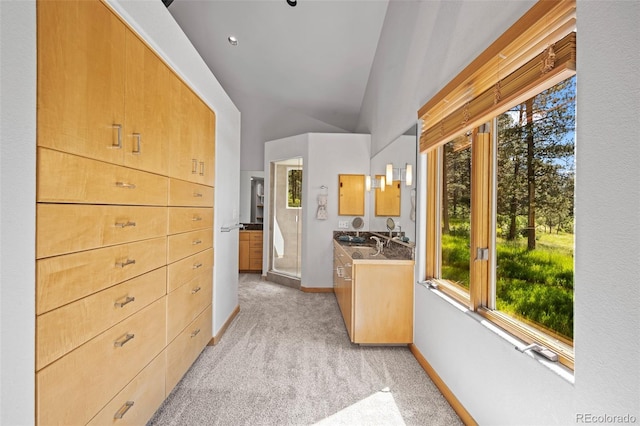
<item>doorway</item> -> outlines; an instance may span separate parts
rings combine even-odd
[[[271,230],[270,255],[270,268],[272,272],[293,278],[297,281],[292,285],[299,286],[301,275],[302,219],[303,207],[302,209],[303,160],[300,156],[271,163],[271,179],[270,226]]]

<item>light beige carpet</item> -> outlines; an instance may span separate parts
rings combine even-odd
[[[462,423],[406,347],[361,347],[350,343],[335,297],[332,293],[307,293],[261,280],[259,275],[241,274],[239,292],[240,312],[218,345],[206,348],[149,423],[153,425],[375,425],[458,425]]]

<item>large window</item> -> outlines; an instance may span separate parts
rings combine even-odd
[[[426,156],[427,178],[425,279],[461,303],[524,341],[546,347],[557,354],[559,362],[573,368],[574,207],[576,64],[575,0],[563,0],[558,2],[540,1],[419,110],[418,114],[423,123],[419,148]]]

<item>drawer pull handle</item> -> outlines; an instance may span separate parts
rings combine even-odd
[[[141,134],[139,133],[133,133],[133,137],[137,138],[136,139],[136,146],[134,150],[133,148],[132,154],[136,155],[140,155],[141,153]]]
[[[192,338],[196,336],[198,333],[199,335],[200,329],[196,329],[196,330],[192,332],[190,337]]]
[[[130,189],[134,189],[137,187],[135,186],[137,185],[123,182],[116,182],[115,185],[120,188]]]
[[[203,218],[198,216],[194,216],[192,219],[192,221],[202,221],[203,219]]]
[[[191,294],[195,294],[201,290],[201,287],[198,287],[194,288],[191,292]]]
[[[200,175],[203,176],[204,176],[205,164],[204,162],[200,162]]]
[[[202,240],[194,240],[192,243],[192,245],[197,245],[202,243]]]
[[[127,401],[114,415],[114,420],[118,419],[122,419],[129,409],[134,405],[134,401]]]
[[[115,341],[114,344],[115,347],[122,347],[128,342],[134,338],[134,334],[126,334],[124,339],[120,341]]]
[[[117,302],[114,304],[116,308],[117,307],[121,308],[130,303],[135,301],[135,297],[127,296],[124,302]]]
[[[122,262],[117,262],[115,265],[121,268],[123,268],[129,265],[135,264],[136,263],[135,259],[127,259],[126,261]]]
[[[198,163],[197,159],[192,159],[192,174],[196,174],[197,173],[197,169]]]
[[[197,269],[203,266],[203,264],[201,263],[197,263],[193,265],[193,269]]]
[[[203,197],[203,194],[198,192],[194,192],[193,195],[193,197]]]
[[[115,223],[115,227],[123,228],[128,227],[134,227],[136,226],[136,222],[128,221],[126,222],[117,222]]]
[[[113,128],[117,129],[117,143],[111,145],[112,148],[121,149],[122,147],[122,125],[120,124],[113,124],[112,127]]]

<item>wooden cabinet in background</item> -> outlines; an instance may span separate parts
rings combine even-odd
[[[355,216],[363,216],[365,213],[365,175],[341,174],[339,176],[339,196],[338,215]]]
[[[263,231],[257,230],[239,231],[239,272],[262,272],[263,250]]]

